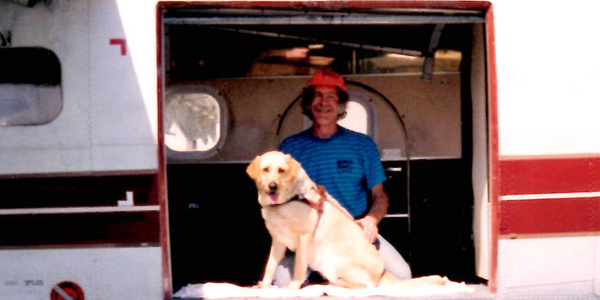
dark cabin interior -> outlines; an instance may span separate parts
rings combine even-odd
[[[404,93],[428,93],[427,83],[432,81],[440,86],[456,84],[458,138],[451,138],[456,150],[452,155],[427,154],[427,146],[418,144],[425,133],[404,128],[405,133],[393,136],[402,151],[401,158],[382,160],[388,179],[384,184],[390,197],[390,214],[410,216],[385,218],[380,225],[380,233],[394,245],[409,263],[414,277],[435,274],[446,276],[452,280],[479,283],[485,281],[476,275],[473,235],[473,156],[471,90],[471,56],[474,29],[482,16],[475,11],[448,15],[442,12],[349,11],[239,10],[177,7],[164,12],[165,87],[205,85],[217,88],[226,100],[228,116],[224,142],[208,156],[169,150],[167,158],[167,180],[173,291],[191,283],[228,281],[242,285],[254,285],[261,277],[271,241],[261,217],[254,184],[244,170],[254,156],[276,147],[283,136],[297,131],[282,118],[300,118],[293,110],[286,112],[313,72],[326,64],[353,81],[361,82],[385,98],[384,87],[372,83],[380,77],[389,79],[411,77],[417,84],[401,86]],[[391,143],[386,126],[402,127],[393,121],[378,120],[378,144]],[[264,90],[264,97],[248,104],[239,95],[257,93],[262,86],[283,88],[287,96],[278,97],[283,91]],[[385,58],[388,53],[402,52],[415,57],[393,65],[386,64]],[[418,122],[395,101],[411,101],[406,99],[390,99],[398,116],[408,122]],[[288,57],[278,49],[309,49],[305,57]],[[458,53],[462,59],[455,61],[436,55],[436,51]],[[283,18],[302,20],[290,25],[277,21]],[[269,130],[260,130],[250,126],[261,122]],[[357,20],[341,26],[335,19],[350,20]],[[322,49],[310,49],[309,44],[325,44]],[[397,24],[375,21],[399,18]],[[246,84],[257,80],[268,81],[261,85]],[[434,66],[428,66],[428,59],[434,59]],[[287,90],[286,82],[294,81]],[[442,142],[440,153],[446,151]],[[453,80],[444,79],[451,73]]]

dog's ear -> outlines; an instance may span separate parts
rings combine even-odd
[[[253,161],[249,164],[246,170],[246,172],[249,176],[251,179],[255,180],[258,178],[259,172],[259,168],[260,160],[261,156],[256,156]]]
[[[288,176],[288,180],[290,181],[294,180],[297,176],[301,168],[302,168],[300,163],[294,159],[291,155],[287,154],[286,153],[285,159],[286,157],[286,162],[289,168]]]

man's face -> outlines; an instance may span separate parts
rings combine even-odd
[[[322,125],[329,125],[336,124],[337,120],[339,105],[339,98],[338,93],[336,88],[331,86],[327,86],[317,85],[315,88],[314,98],[310,108],[313,116],[313,122]]]

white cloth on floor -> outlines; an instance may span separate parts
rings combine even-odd
[[[349,289],[327,285],[313,284],[298,290],[292,290],[274,287],[266,289],[251,287],[245,287],[229,283],[220,283],[211,282],[200,284],[189,284],[181,288],[178,292],[173,295],[177,298],[187,299],[202,298],[207,299],[230,298],[247,298],[251,297],[270,298],[312,297],[324,296],[349,297],[388,296],[400,297],[411,296],[434,296],[445,295],[468,294],[474,292],[474,287],[464,284],[466,283],[449,282],[443,286],[439,285],[427,285],[411,288],[378,288],[356,289]]]

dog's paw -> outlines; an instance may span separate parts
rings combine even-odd
[[[252,288],[261,289],[267,289],[276,287],[275,285],[261,281],[256,284],[257,285],[252,286]]]
[[[303,283],[302,281],[291,281],[289,285],[286,288],[286,289],[291,290],[296,290],[300,289]]]

